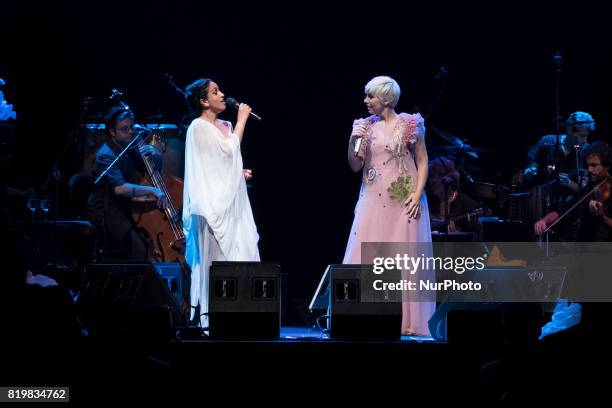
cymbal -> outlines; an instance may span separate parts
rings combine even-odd
[[[473,198],[485,199],[498,200],[508,196],[510,192],[510,188],[506,186],[497,184],[482,182],[475,182],[469,183],[464,183],[462,186],[463,191]]]
[[[440,152],[444,152],[450,154],[463,153],[461,152],[470,153],[494,154],[494,152],[490,150],[486,149],[473,147],[469,145],[465,144],[463,145],[447,145],[435,147],[434,146],[433,151]]]
[[[445,140],[451,144],[447,146],[442,146],[443,149],[448,148],[451,152],[455,152],[459,151],[465,153],[470,156],[477,159],[478,157],[478,152],[468,144],[458,137],[441,130],[430,124],[431,128],[437,133]],[[482,153],[488,153],[487,151]]]

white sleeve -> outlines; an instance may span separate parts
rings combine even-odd
[[[242,170],[243,165],[238,137],[232,132],[226,137],[211,124],[196,119],[189,127],[186,138],[185,167],[184,218],[193,215],[203,216],[219,240],[218,234],[222,235],[227,223],[231,218],[230,210],[240,186],[244,182]]]

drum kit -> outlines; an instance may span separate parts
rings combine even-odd
[[[488,209],[491,216],[479,218],[480,224],[491,223],[498,224],[502,223],[510,225],[523,224],[525,229],[530,230],[529,226],[545,215],[545,202],[546,192],[544,187],[537,187],[525,188],[522,182],[521,172],[514,175],[510,185],[475,180],[470,174],[471,172],[483,174],[483,170],[473,165],[473,161],[481,158],[481,156],[491,155],[497,152],[487,149],[474,147],[466,143],[459,138],[434,128],[435,132],[441,136],[448,144],[432,148],[430,155],[433,159],[441,156],[452,160],[461,177],[460,187],[462,192]]]
[[[165,124],[151,123],[144,126],[152,130],[153,143],[160,151],[162,156],[163,170],[165,174],[182,178],[184,171],[184,137],[179,126],[172,124]],[[95,161],[96,154],[99,149],[106,141],[106,137],[103,123],[91,123],[82,125],[81,136],[78,143],[79,159],[81,166],[80,170],[82,174],[91,175],[92,167]]]
[[[151,130],[152,138],[146,142],[157,147],[161,151],[163,166],[162,172],[166,175],[182,178],[184,173],[184,127],[173,124],[159,123],[148,123],[154,120],[163,119],[164,115],[153,115],[144,120],[146,128]],[[78,159],[80,164],[80,174],[87,177],[91,177],[92,167],[95,161],[96,154],[99,149],[107,140],[104,123],[80,123],[79,136],[77,140]],[[105,101],[108,106],[122,107],[129,110],[131,109],[125,102],[127,94],[119,89],[112,89],[111,95]],[[86,117],[100,119],[102,115],[98,112]],[[172,85],[177,87],[172,81],[172,77],[166,74],[166,78]]]

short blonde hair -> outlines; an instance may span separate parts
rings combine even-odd
[[[392,78],[388,76],[377,76],[372,79],[365,85],[365,94],[371,94],[379,98],[384,104],[394,108],[397,104],[399,100],[401,92],[398,83]]]

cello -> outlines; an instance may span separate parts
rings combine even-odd
[[[154,252],[154,259],[159,262],[179,262],[185,271],[185,238],[182,225],[183,180],[176,176],[164,174],[155,168],[152,158],[142,153],[141,149],[146,143],[141,137],[138,142],[138,150],[144,163],[146,172],[140,184],[153,186],[164,192],[167,198],[167,206],[163,209],[158,208],[156,199],[152,199],[148,196],[133,198],[132,203],[132,215],[140,231],[147,237]],[[153,132],[151,145],[159,145],[159,137]]]

